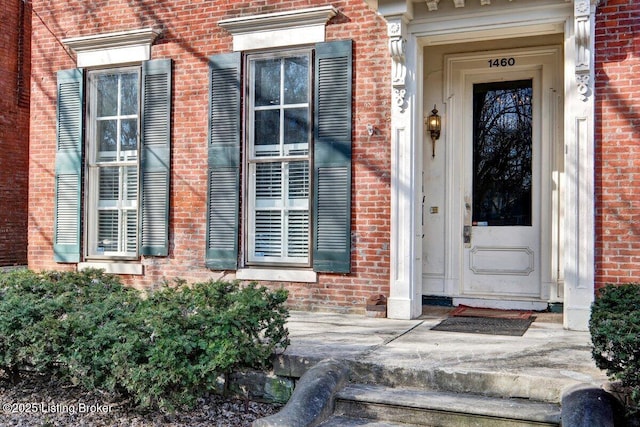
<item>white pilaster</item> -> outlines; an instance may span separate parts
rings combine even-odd
[[[390,294],[388,299],[387,314],[388,318],[409,319],[421,316],[421,261],[421,240],[419,235],[421,231],[417,225],[416,187],[419,180],[415,178],[420,168],[421,148],[414,135],[414,123],[411,119],[415,114],[416,102],[415,73],[407,74],[407,69],[416,70],[416,42],[407,39],[407,18],[403,15],[386,16],[392,62],[392,88],[391,141],[391,261]]]
[[[566,205],[564,225],[565,229],[565,278],[564,323],[565,328],[576,330],[588,330],[588,323],[590,315],[590,306],[594,298],[595,270],[594,266],[595,230],[594,153],[594,97],[593,93],[594,71],[593,63],[595,10],[599,0],[574,0],[574,20],[567,22],[565,52],[565,166],[566,184],[565,201]]]

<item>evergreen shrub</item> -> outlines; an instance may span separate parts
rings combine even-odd
[[[274,292],[253,283],[243,287],[238,282],[210,281],[191,285],[165,286],[146,295],[123,285],[116,276],[107,275],[100,270],[86,270],[82,272],[35,272],[21,270],[0,274],[0,368],[12,382],[19,381],[21,373],[28,372],[57,378],[89,390],[101,390],[131,397],[139,408],[174,410],[179,407],[189,407],[203,394],[219,390],[218,379],[232,372],[250,368],[267,369],[272,353],[290,344],[285,323],[289,313],[286,307],[287,292],[281,289]]]
[[[596,364],[599,368],[605,370],[610,379],[617,381],[630,392],[630,402],[628,408],[631,417],[635,417],[640,414],[640,284],[636,283],[621,285],[608,285],[600,290],[592,306],[589,326],[592,343],[592,354]]]

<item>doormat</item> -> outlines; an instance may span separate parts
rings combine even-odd
[[[478,317],[514,319],[528,319],[533,315],[532,311],[522,310],[505,310],[486,308],[481,308],[459,305],[449,314],[449,316]]]
[[[437,325],[431,328],[431,330],[440,331],[469,333],[493,335],[498,335],[521,336],[525,333],[535,318],[531,317],[527,319],[513,318],[475,317],[466,317],[459,316],[455,317],[449,317],[445,319]]]

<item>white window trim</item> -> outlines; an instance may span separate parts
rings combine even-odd
[[[151,46],[160,32],[150,28],[110,33],[63,39],[62,43],[76,53],[76,67],[96,67],[110,65],[133,63],[149,60],[151,56]]]
[[[247,130],[245,165],[248,174],[246,180],[249,184],[245,204],[248,208],[248,214],[246,218],[246,228],[249,232],[246,237],[247,252],[245,262],[249,265],[267,265],[271,266],[284,265],[303,267],[309,267],[311,259],[311,232],[309,228],[308,241],[308,253],[306,257],[293,257],[282,255],[281,257],[259,256],[254,252],[256,240],[256,235],[252,232],[256,219],[256,211],[265,209],[258,209],[255,198],[256,178],[256,168],[258,163],[275,163],[283,165],[281,185],[287,187],[288,166],[284,162],[307,161],[309,165],[309,174],[312,174],[311,135],[312,131],[310,127],[306,147],[308,154],[304,155],[286,154],[282,151],[279,156],[256,156],[255,151],[254,123],[251,118],[255,109],[255,97],[253,81],[254,65],[246,65],[249,70],[245,84],[249,87],[248,94],[248,109],[251,113],[247,114],[246,124]],[[308,83],[311,85],[313,64],[311,51],[307,49],[295,49],[274,53],[254,54],[246,60],[248,64],[255,60],[268,59],[281,59],[290,55],[297,56],[305,55],[308,59]],[[284,202],[281,198],[276,206],[271,206],[281,213],[283,209],[288,211],[307,210],[309,221],[311,217],[311,187],[305,203],[298,206],[291,205],[285,207]],[[307,108],[308,115],[307,119],[311,122],[311,86],[308,89],[309,93],[308,102],[301,104],[284,104],[279,107],[302,107]],[[287,245],[286,231],[281,238],[283,250]],[[279,144],[279,151],[284,149],[282,138]],[[309,176],[309,186],[311,181]]]
[[[325,41],[325,27],[327,22],[339,12],[332,5],[320,7],[235,18],[218,21],[218,25],[231,33],[233,37],[233,51],[240,51],[317,43]]]
[[[85,226],[83,231],[85,258],[90,260],[107,259],[138,260],[140,255],[140,235],[141,231],[140,220],[141,211],[139,202],[141,189],[139,186],[140,182],[140,166],[141,158],[139,136],[137,143],[138,147],[135,160],[115,161],[104,163],[97,160],[98,150],[95,125],[96,121],[97,102],[96,89],[91,84],[93,78],[89,77],[89,107],[85,114],[87,126],[85,140],[87,157],[85,161],[86,175],[85,184],[89,190],[85,200]],[[93,226],[98,224],[99,208],[99,195],[100,191],[99,176],[100,167],[113,167],[135,166],[138,172],[137,183],[138,200],[132,201],[131,210],[136,210],[137,224],[136,233],[138,240],[136,247],[136,253],[126,253],[126,247],[124,253],[101,255],[91,252],[91,242],[97,241],[97,229]],[[114,67],[118,72],[135,71],[138,75],[138,114],[135,115],[138,123],[137,135],[140,135],[141,108],[140,102],[141,90],[141,70],[139,66],[133,67]],[[93,71],[97,74],[101,74],[103,70]],[[120,273],[124,274],[134,274],[132,273]]]
[[[101,269],[105,271],[105,273],[112,274],[135,275],[144,275],[144,269],[142,263],[124,262],[79,262],[77,268],[79,272],[88,269]]]
[[[317,273],[309,269],[291,269],[277,268],[273,269],[267,268],[241,268],[236,271],[236,279],[243,280],[270,281],[309,283],[317,283]]]

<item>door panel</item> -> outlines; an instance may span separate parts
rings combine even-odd
[[[533,69],[524,71],[502,71],[491,74],[469,75],[465,76],[464,117],[464,182],[466,230],[471,233],[464,244],[462,294],[466,296],[497,297],[539,297],[541,290],[540,262],[540,164],[541,153],[540,110],[540,71]]]

